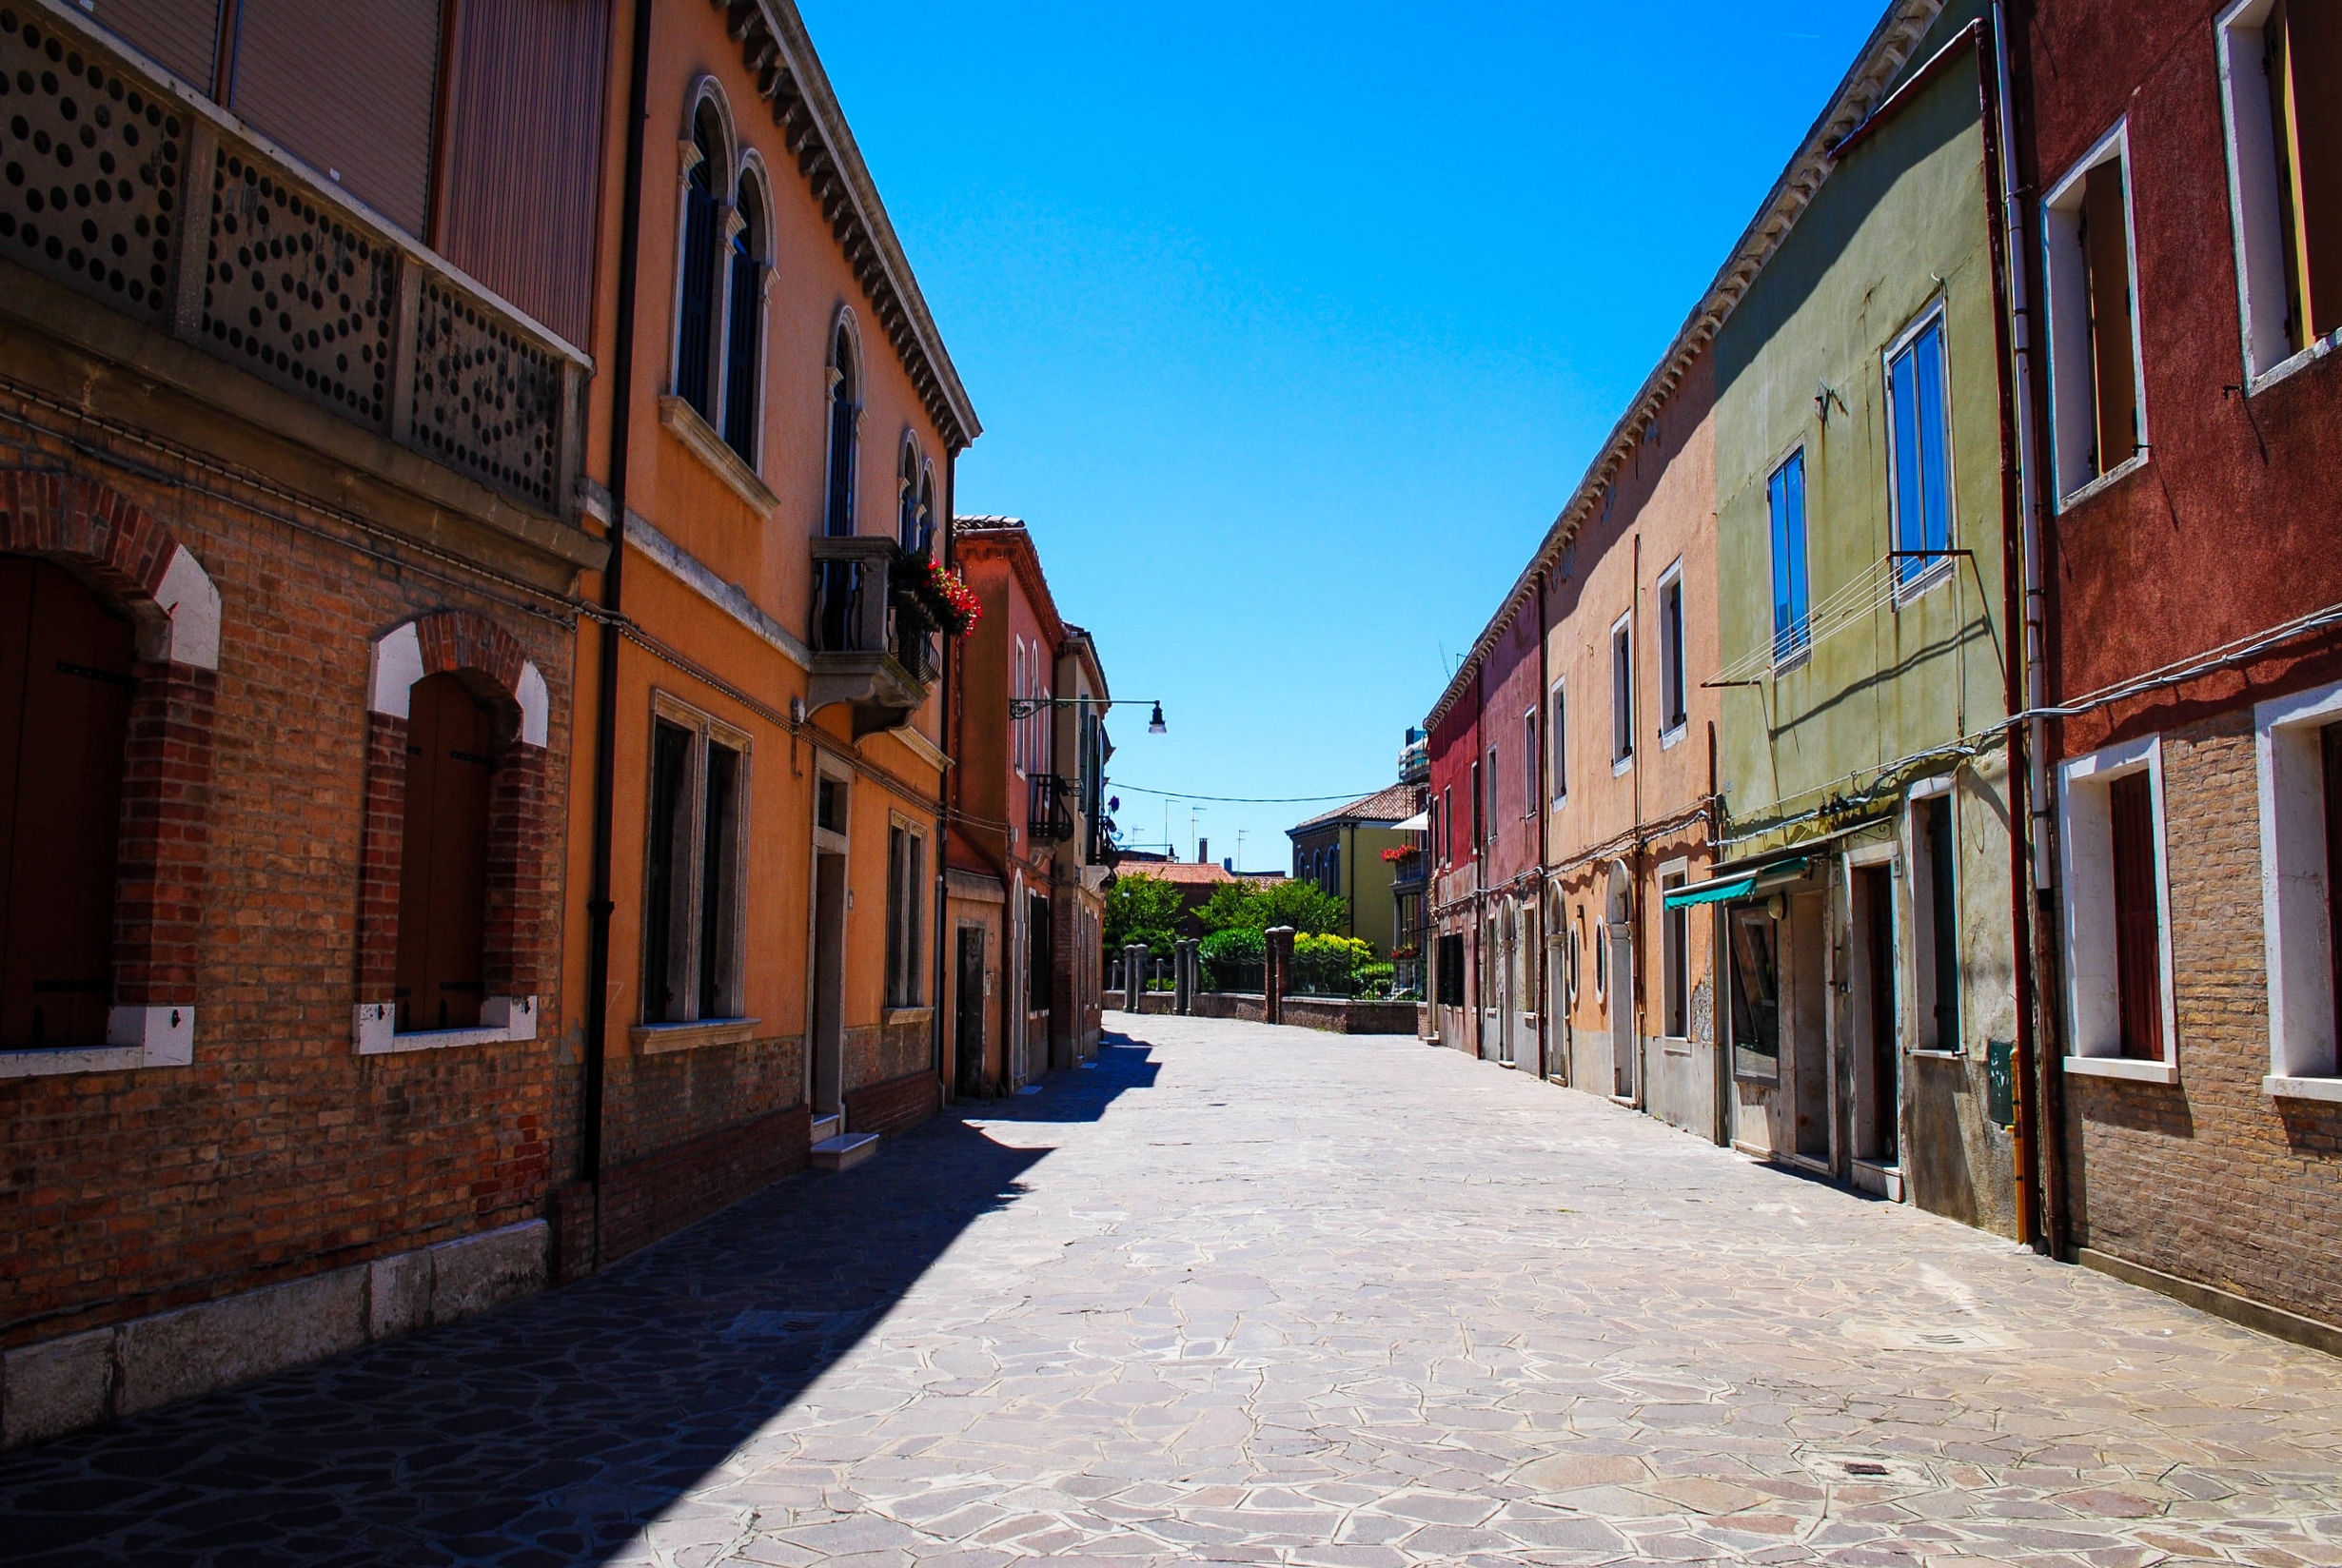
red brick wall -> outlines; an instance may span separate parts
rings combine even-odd
[[[175,678],[135,715],[128,797],[153,819],[153,946],[122,970],[123,1000],[180,1000],[157,991],[187,987],[197,1012],[193,1066],[0,1080],[0,1343],[28,1343],[543,1214],[554,1163],[574,1160],[575,1075],[563,1070],[556,975],[542,976],[551,1008],[536,1041],[359,1059],[351,1044],[367,755],[366,696],[371,640],[402,620],[452,606],[470,610],[515,637],[547,679],[553,715],[544,809],[558,820],[568,739],[571,628],[520,589],[467,581],[462,568],[401,553],[337,518],[72,417],[0,396],[0,468],[88,477],[167,527],[209,573],[224,600],[218,676]],[[554,928],[563,868],[548,843],[514,885],[539,889],[539,923]],[[150,536],[123,564],[127,582],[148,582],[164,562]],[[213,707],[208,785],[200,742],[205,706]],[[207,832],[191,816],[208,795]]]
[[[604,1170],[600,1190],[597,1263],[584,1264],[581,1245],[594,1234],[594,1195],[580,1186],[562,1190],[555,1206],[559,1275],[573,1279],[591,1266],[605,1266],[764,1187],[808,1164],[810,1145],[810,1112],[799,1106],[699,1137]]]
[[[2065,1077],[2070,1172],[2076,1198],[2076,1243],[2332,1323],[2342,1316],[2342,1104],[2273,1100],[2262,1091],[2270,1047],[2254,744],[2249,709],[2165,732],[2162,742],[2180,1082],[2172,1087],[2075,1075]]]
[[[900,1134],[933,1117],[940,1102],[940,1083],[932,1071],[921,1071],[848,1092],[845,1096],[846,1128],[852,1132],[876,1132],[887,1137]]]

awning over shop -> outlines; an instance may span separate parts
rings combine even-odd
[[[1720,902],[1743,896],[1753,891],[1757,882],[1757,875],[1752,872],[1738,876],[1719,879],[1668,891],[1663,896],[1663,908],[1672,909]]]
[[[1427,832],[1429,827],[1427,809],[1393,825],[1390,831],[1401,832]]]
[[[1809,859],[1803,856],[1741,871],[1705,882],[1667,891],[1662,904],[1668,910],[1738,899],[1802,879],[1809,867]]]

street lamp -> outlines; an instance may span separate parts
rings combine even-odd
[[[1151,735],[1163,735],[1168,733],[1160,699],[1117,699],[1106,701],[1086,697],[1037,697],[1033,698],[1012,698],[1010,702],[1010,716],[1014,721],[1025,718],[1044,709],[1058,707],[1086,706],[1104,708],[1118,706],[1151,704],[1151,711],[1147,732]]]

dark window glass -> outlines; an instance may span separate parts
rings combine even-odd
[[[1933,1048],[1941,1050],[1961,1049],[1960,990],[1955,833],[1950,801],[1939,798],[1920,803],[1929,866],[1931,957],[1933,968]]]
[[[680,727],[660,721],[654,724],[644,909],[643,1021],[653,1023],[683,1020],[675,974],[685,912],[677,906],[686,896],[684,868],[689,865],[687,787],[691,735]]]
[[[699,930],[699,1018],[729,1017],[738,1010],[731,994],[736,939],[738,820],[740,768],[739,753],[714,743],[707,747],[701,853],[700,920]]]
[[[695,126],[694,142],[700,155],[686,179],[680,315],[679,329],[677,392],[704,418],[713,418],[712,351],[714,333],[718,256],[716,169],[717,147],[720,145],[708,110],[703,108]]]
[[[826,532],[833,536],[846,536],[855,533],[854,491],[856,430],[856,404],[857,396],[856,367],[850,338],[841,324],[835,339],[830,412],[829,461],[827,487]]]
[[[760,252],[764,220],[755,184],[744,179],[738,190],[738,212],[744,223],[733,241],[729,262],[730,290],[727,328],[723,437],[728,446],[753,465],[757,455],[761,324],[765,265]]]

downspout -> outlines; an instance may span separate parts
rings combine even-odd
[[[1645,993],[1644,968],[1647,959],[1643,914],[1644,820],[1640,804],[1643,756],[1630,752],[1632,758],[1630,788],[1633,828],[1630,884],[1630,950],[1632,956],[1628,1008],[1633,1023],[1637,1071],[1633,1100],[1637,1109],[1650,1112],[1643,1009]],[[1627,679],[1630,750],[1638,743],[1633,732],[1642,716],[1633,688],[1639,683],[1637,662],[1644,627],[1640,615],[1641,540],[1639,528],[1632,538],[1632,567]]]
[[[2022,730],[2028,811],[2017,817],[2026,825],[2032,900],[2031,945],[2017,968],[2021,976],[2029,969],[2033,1009],[2020,1008],[2020,1024],[2033,1026],[2034,1074],[2023,1085],[2040,1089],[2034,1125],[2041,1200],[2039,1243],[2054,1257],[2065,1257],[2070,1208],[2064,1148],[2063,1074],[2055,1009],[2041,1006],[2054,968],[2042,946],[2056,927],[2051,915],[2057,892],[2054,842],[2054,805],[2046,769],[2049,754],[2045,721],[2035,717]],[[2007,319],[2014,341],[2011,356],[2016,382],[2023,606],[2023,691],[2027,712],[2046,708],[2046,599],[2040,518],[2037,391],[2034,374],[2034,313],[2029,295],[2038,249],[2026,245],[2008,265]],[[1997,0],[1992,12],[1994,69],[1990,84],[1999,132],[1999,167],[2008,243],[2019,246],[2027,231],[2013,162],[2017,155],[2015,96],[2011,88],[2005,8]]]
[[[610,951],[612,855],[619,657],[628,480],[652,0],[635,0],[631,42],[610,423],[608,559],[602,574],[592,813],[592,854],[588,897],[589,945],[581,1104],[580,1178],[594,1193],[596,1264],[598,1258]]]
[[[949,788],[955,769],[949,760],[938,781],[934,860],[932,983],[929,994],[934,1000],[932,1020],[933,1062],[941,1104],[952,1104],[953,1085],[947,1068],[944,997],[947,970],[946,940],[948,935],[947,896]],[[938,637],[939,727],[947,758],[953,757],[952,703],[955,638],[946,634]],[[958,447],[947,447],[942,515],[935,524],[941,537],[935,557],[951,565],[952,519],[955,514],[955,471]]]
[[[1547,577],[1540,570],[1536,581],[1539,680],[1534,704],[1541,719],[1537,727],[1539,755],[1529,760],[1534,786],[1530,806],[1537,824],[1535,838],[1540,874],[1537,898],[1539,948],[1531,956],[1537,988],[1538,1073],[1541,1080],[1548,1080],[1552,1070],[1549,1061],[1554,1027],[1549,1013],[1552,990],[1550,973],[1551,933],[1547,929],[1548,900],[1543,875],[1550,862],[1550,784],[1542,775],[1556,740],[1548,730],[1552,715],[1545,703],[1550,690],[1548,661]]]

